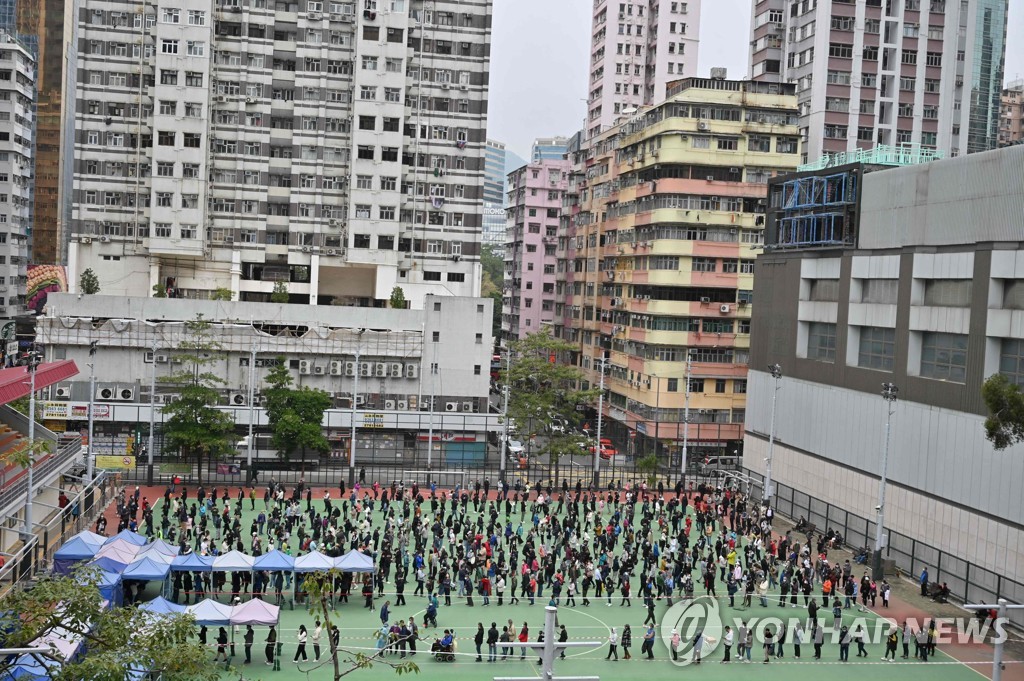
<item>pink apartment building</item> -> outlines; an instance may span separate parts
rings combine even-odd
[[[563,197],[568,181],[569,161],[562,159],[545,159],[524,166],[509,174],[509,185],[506,236],[504,259],[505,266],[502,314],[502,343],[521,338],[551,323],[554,317],[556,270],[556,244]]]

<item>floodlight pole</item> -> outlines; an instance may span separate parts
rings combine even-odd
[[[33,536],[33,506],[35,454],[34,450],[35,420],[35,413],[36,371],[41,359],[38,353],[33,346],[28,355],[28,361],[27,370],[30,376],[30,393],[28,423],[28,453],[26,502],[24,512],[24,540],[27,544]]]
[[[152,347],[153,359],[151,370],[149,426],[147,460],[147,485],[152,486],[154,483],[154,445],[155,411],[156,371],[156,356],[158,345],[155,340]],[[90,419],[93,417],[90,409]]]
[[[778,391],[781,387],[781,381],[782,373],[780,364],[776,363],[768,366],[768,369],[771,375],[775,380],[775,385],[773,394],[768,453],[765,461],[766,465],[766,472],[762,497],[765,506],[771,508],[773,499],[772,470],[775,436],[776,412]]]
[[[883,544],[883,533],[885,518],[885,510],[888,460],[892,418],[899,388],[890,382],[882,383],[881,395],[887,404],[887,416],[885,432],[885,442],[881,464],[879,491],[879,498],[877,508],[876,531],[872,570],[874,579],[881,580],[884,576],[882,556]]]

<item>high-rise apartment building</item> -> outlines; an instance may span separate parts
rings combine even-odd
[[[1002,93],[1000,111],[1000,123],[998,141],[1000,146],[1018,143],[1024,140],[1024,80],[1019,80],[1007,85]]]
[[[11,317],[25,312],[25,289],[28,258],[28,241],[31,224],[31,188],[33,169],[34,101],[36,85],[36,62],[32,52],[11,33],[0,31],[0,315]]]
[[[797,0],[754,0],[750,55],[751,73],[754,80],[797,84],[805,160],[813,161],[826,154],[872,148],[878,145],[907,146],[917,145],[955,156],[996,147],[1005,49],[1008,0]]]
[[[116,0],[80,13],[81,54],[77,100],[75,191],[69,280],[89,266],[98,274],[103,292],[205,297],[218,288],[230,289],[235,299],[265,301],[282,282],[296,303],[383,306],[394,286],[401,286],[413,307],[421,307],[426,294],[472,296],[479,295],[491,2],[467,4],[451,0],[301,0],[220,0],[212,6],[197,0]]]
[[[680,466],[684,441],[691,465],[709,456],[732,455],[743,439],[754,268],[763,235],[769,178],[795,170],[800,160],[797,100],[794,85],[696,78],[675,83],[665,100],[570,150],[573,164],[558,235],[554,334],[579,346],[569,361],[583,369],[588,388],[599,385],[602,359],[606,359],[605,432],[621,446],[628,442],[637,454],[657,452],[664,466]]]
[[[36,64],[35,124],[36,128],[30,218],[32,262],[40,264],[64,263],[67,253],[67,226],[70,220],[72,165],[73,161],[74,101],[77,62],[77,3],[72,0],[1,0],[0,5],[0,27],[18,38],[34,56]]]
[[[534,163],[545,160],[559,160],[563,159],[566,153],[569,142],[568,138],[564,137],[551,137],[549,138],[539,138],[535,140],[531,148],[531,159]]]
[[[505,272],[503,291],[502,322],[502,342],[521,338],[552,323],[556,302],[556,244],[564,194],[568,180],[569,162],[561,158],[533,162],[510,173],[509,178],[507,235],[504,253]]]
[[[587,136],[592,137],[613,125],[620,116],[634,112],[639,107],[665,100],[668,83],[681,78],[695,75],[697,70],[701,0],[678,1],[660,0],[628,0],[622,3],[611,0],[594,0],[589,71],[589,86]]]

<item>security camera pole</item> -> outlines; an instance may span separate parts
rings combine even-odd
[[[884,576],[882,554],[884,539],[883,531],[885,519],[885,511],[887,472],[891,426],[892,418],[899,389],[892,382],[882,383],[881,395],[887,404],[887,418],[885,432],[885,443],[881,465],[879,493],[879,501],[877,507],[875,542],[872,570],[874,580],[881,580]]]

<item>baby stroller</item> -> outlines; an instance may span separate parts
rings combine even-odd
[[[454,642],[446,643],[440,639],[435,639],[431,646],[431,655],[436,661],[443,662],[455,662],[455,657]]]

